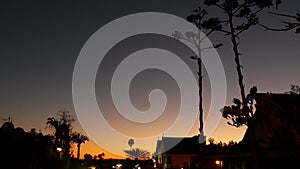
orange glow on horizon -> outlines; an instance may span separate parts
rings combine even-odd
[[[215,131],[211,136],[207,136],[207,141],[209,138],[213,138],[216,142],[220,142],[227,143],[230,141],[234,141],[238,142],[242,140],[243,137],[246,130],[246,127],[236,128],[232,126],[227,125],[227,120],[222,118],[218,126]],[[103,153],[105,154],[104,159],[125,159],[126,157],[124,152],[124,156],[121,156],[117,155],[105,150],[91,140],[81,145],[80,159],[84,159],[84,154],[90,154],[93,156]],[[189,136],[193,136],[198,135],[199,122],[197,121],[196,121],[188,135]],[[75,158],[77,155],[77,147],[74,143],[73,148],[73,154]],[[151,148],[153,149],[146,149],[151,153],[155,151],[155,147]]]
[[[93,157],[98,155],[99,154],[103,153],[105,154],[103,158],[106,159],[123,159],[127,158],[124,156],[119,156],[111,153],[105,150],[104,150],[91,140],[91,141],[86,142],[86,143],[81,145],[80,155],[80,159],[84,159],[84,155],[87,154],[91,154]],[[72,148],[74,157],[76,158],[77,156],[77,146],[74,144]]]

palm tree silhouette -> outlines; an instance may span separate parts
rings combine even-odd
[[[46,124],[51,127],[54,128],[55,132],[55,140],[54,142],[55,150],[58,146],[58,142],[60,138],[60,128],[59,121],[53,117],[49,118],[48,117]]]
[[[87,142],[85,141],[89,141],[88,137],[84,135],[79,133],[75,133],[71,138],[71,140],[77,144],[77,159],[81,158],[80,157],[80,148],[81,144]]]
[[[132,147],[133,144],[134,146],[134,140],[133,139],[129,139],[128,142],[129,147],[130,145],[130,151]]]

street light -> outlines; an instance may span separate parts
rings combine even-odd
[[[57,147],[57,151],[60,152],[62,151],[62,148],[61,147]]]
[[[57,154],[61,160],[63,158],[63,154],[62,149],[61,147],[57,147],[56,150],[57,150]]]
[[[220,169],[222,169],[223,163],[224,162],[220,160],[216,160],[215,163],[217,166],[220,166]]]

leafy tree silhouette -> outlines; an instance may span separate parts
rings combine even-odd
[[[288,94],[300,94],[300,86],[298,85],[291,85],[290,91],[286,92]]]
[[[77,159],[81,158],[80,157],[80,150],[81,144],[83,144],[87,141],[89,141],[88,137],[82,134],[78,133],[74,133],[71,138],[71,140],[77,144]]]
[[[40,132],[38,133],[33,130],[29,131],[30,132],[25,132],[23,128],[19,127],[15,128],[13,122],[5,122],[0,129],[0,143],[3,147],[1,149],[1,153],[4,154],[1,158],[1,168],[21,168],[25,169],[40,168],[51,169],[55,168],[59,169],[58,160],[56,157],[55,152],[52,151],[53,144],[50,136],[44,135]]]
[[[103,160],[105,155],[105,153],[100,153],[102,154],[98,154],[97,156],[99,160]]]
[[[91,166],[93,163],[93,156],[90,154],[84,154],[84,162],[85,166]]]
[[[54,134],[55,138],[54,145],[55,145],[54,149],[56,149],[58,147],[62,148],[63,156],[65,158],[69,158],[70,152],[70,147],[72,128],[72,124],[75,120],[71,115],[69,111],[65,110],[59,110],[57,114],[57,117],[52,117],[48,118],[46,123],[47,125],[50,129],[54,129]]]

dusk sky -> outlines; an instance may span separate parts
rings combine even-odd
[[[72,76],[77,57],[85,43],[96,31],[109,22],[126,15],[141,12],[162,12],[185,18],[203,2],[199,0],[134,0],[122,1],[110,0],[86,1],[80,0],[54,1],[29,0],[31,1],[1,1],[0,8],[0,43],[1,47],[0,54],[0,74],[1,78],[0,89],[0,118],[4,119],[10,116],[16,126],[22,127],[27,131],[33,128],[40,129],[45,135],[53,132],[45,128],[47,118],[54,116],[58,110],[67,109],[77,118],[72,99]],[[159,47],[173,51],[189,64],[194,64],[187,58],[192,53],[176,40],[164,37],[152,35],[131,37],[117,44],[106,56],[104,66],[100,68],[96,78],[96,93],[100,108],[105,111],[104,116],[112,127],[122,133],[137,137],[147,136],[153,134],[162,134],[172,123],[176,118],[180,97],[176,83],[170,76],[157,70],[147,71],[136,76],[130,87],[130,93],[133,104],[137,109],[144,111],[149,108],[148,95],[151,90],[158,88],[165,92],[169,99],[164,113],[155,123],[143,124],[127,124],[121,117],[114,113],[110,98],[106,97],[107,92],[106,88],[101,87],[111,76],[114,67],[125,57],[131,53],[149,47],[155,48]],[[291,84],[300,85],[299,68],[300,58],[300,35],[293,31],[285,32],[268,32],[258,26],[242,34],[240,41],[241,61],[243,68],[245,88],[247,93],[252,86],[257,86],[259,92],[283,93],[289,90]],[[227,85],[227,97],[226,104],[231,104],[233,97],[240,97],[230,40],[217,32],[209,39],[214,43],[223,42],[223,46],[217,50],[224,67]],[[222,118],[212,137],[217,141],[227,142],[231,140],[240,141],[245,131],[246,127],[236,128],[227,125],[227,120]],[[104,150],[92,140],[82,146],[81,155],[88,153],[95,155],[106,152],[105,158],[115,157],[108,150]],[[294,14],[300,9],[300,1],[285,0],[279,8],[279,12]],[[210,105],[210,89],[208,77],[204,75],[204,112]],[[279,26],[281,21],[285,19],[264,14],[262,21],[268,25]],[[134,146],[149,150],[152,154],[155,150],[155,143],[143,144],[137,141]],[[189,136],[197,135],[199,123],[196,119]],[[78,120],[74,124],[74,131],[85,133]],[[122,145],[115,145],[116,149],[122,150],[130,148],[125,141]]]

